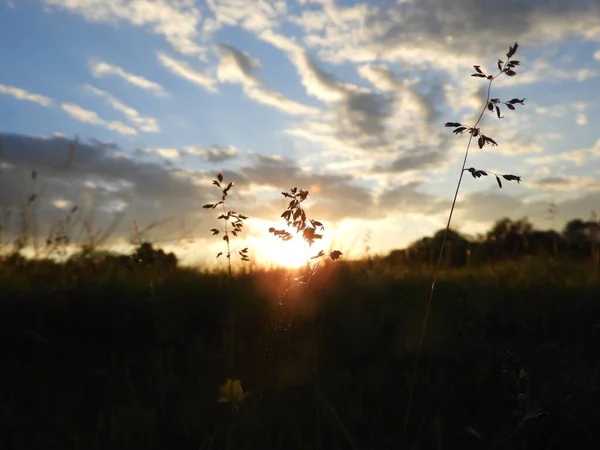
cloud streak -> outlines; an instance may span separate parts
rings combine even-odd
[[[141,116],[139,112],[133,108],[124,104],[111,94],[107,92],[94,87],[90,85],[85,85],[85,89],[97,96],[104,98],[112,108],[120,112],[140,131],[148,133],[155,133],[160,131],[160,128],[157,119],[150,117]]]
[[[187,155],[200,158],[205,161],[211,163],[220,163],[234,159],[238,156],[239,150],[234,146],[222,147],[218,146],[214,146],[210,148],[206,148],[198,146],[187,146],[185,149]]]
[[[157,35],[162,35],[175,49],[184,54],[194,55],[203,54],[204,48],[196,43],[201,17],[199,9],[188,2],[181,2],[161,0],[42,0],[48,7],[65,10],[83,16],[87,21],[94,22],[112,23],[125,22],[134,26],[142,27]]]
[[[195,69],[185,62],[171,57],[163,53],[158,53],[157,57],[162,66],[178,77],[182,78],[195,84],[210,92],[217,92],[216,81],[213,77],[206,73]]]
[[[110,130],[125,136],[136,135],[137,131],[133,128],[126,125],[119,121],[109,121],[101,118],[96,112],[85,109],[78,105],[70,103],[63,103],[61,106],[62,110],[72,118],[81,122],[103,126]]]
[[[223,83],[232,83],[241,84],[246,95],[251,99],[259,103],[273,107],[288,114],[295,115],[309,115],[318,113],[319,109],[296,102],[271,89],[265,85],[264,81],[259,78],[255,71],[260,67],[260,62],[246,54],[230,46],[224,45],[219,45],[219,51],[221,59],[217,71],[218,79]]]
[[[126,71],[121,67],[104,62],[98,62],[92,65],[92,72],[95,77],[103,77],[109,75],[111,75],[119,77],[128,83],[144,90],[150,91],[157,95],[162,96],[166,94],[165,88],[159,84],[149,80],[143,76],[134,74]]]
[[[20,100],[36,103],[42,106],[48,107],[53,103],[52,99],[46,96],[40,94],[32,93],[26,90],[17,87],[0,84],[0,94],[8,95]]]

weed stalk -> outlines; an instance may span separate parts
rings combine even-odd
[[[407,433],[415,387],[418,376],[419,365],[436,285],[440,270],[445,246],[453,214],[465,171],[469,171],[474,178],[486,177],[490,173],[494,175],[499,187],[502,188],[501,177],[508,181],[521,181],[521,177],[509,174],[500,175],[488,170],[479,170],[472,167],[466,168],[469,152],[473,138],[477,137],[478,146],[481,150],[487,144],[494,146],[498,145],[495,140],[483,134],[478,126],[487,110],[496,113],[498,118],[502,118],[499,105],[504,104],[509,110],[515,110],[515,104],[523,105],[525,99],[514,98],[508,101],[502,101],[497,98],[491,98],[491,87],[494,80],[503,75],[510,76],[516,76],[515,67],[520,66],[520,61],[511,59],[519,48],[516,41],[514,46],[510,46],[509,50],[506,54],[507,61],[497,60],[498,71],[497,75],[486,75],[478,65],[474,65],[475,72],[471,76],[477,78],[485,78],[488,82],[485,103],[474,125],[469,127],[457,122],[447,122],[444,126],[454,128],[453,133],[460,135],[468,133],[469,137],[448,218],[433,273],[431,286],[422,325],[414,367],[411,379],[403,427],[402,444]]]

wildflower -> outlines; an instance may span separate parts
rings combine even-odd
[[[232,407],[237,411],[239,410],[239,405],[246,397],[250,393],[244,393],[241,384],[241,380],[232,380],[228,378],[224,384],[220,387],[221,395],[218,401],[221,403],[231,403]]]

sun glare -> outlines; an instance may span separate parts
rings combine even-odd
[[[288,241],[283,241],[275,237],[268,236],[260,242],[260,251],[262,263],[267,266],[280,266],[290,268],[297,268],[305,265],[308,258],[319,252],[314,250],[306,248],[303,240],[299,237],[295,237]]]

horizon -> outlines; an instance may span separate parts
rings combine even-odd
[[[600,175],[600,107],[589,95],[600,90],[600,6],[581,0],[550,8],[550,1],[533,1],[519,9],[485,0],[476,8],[438,2],[361,3],[353,1],[243,2],[233,0],[204,2],[45,0],[36,2],[0,1],[0,29],[8,36],[19,36],[19,46],[9,39],[0,39],[0,52],[11,64],[0,65],[0,150],[1,208],[18,212],[32,191],[31,171],[36,171],[40,235],[76,207],[104,230],[119,216],[111,237],[115,243],[130,238],[134,220],[141,230],[159,222],[147,236],[161,248],[171,248],[170,240],[193,239],[179,250],[185,261],[210,261],[223,245],[209,233],[215,226],[215,211],[201,208],[220,197],[211,182],[218,172],[236,183],[231,193],[231,208],[250,217],[237,247],[249,247],[250,256],[272,262],[283,248],[268,232],[288,204],[280,193],[296,186],[310,191],[306,214],[326,224],[326,239],[314,247],[349,249],[367,242],[374,255],[402,248],[445,227],[466,143],[443,125],[447,122],[472,123],[484,104],[484,81],[470,76],[474,64],[491,71],[510,45],[519,41],[517,77],[501,77],[493,86],[493,97],[527,99],[513,111],[502,109],[503,119],[487,113],[482,126],[500,145],[471,149],[468,167],[522,176],[522,183],[505,182],[500,190],[492,177],[476,179],[465,173],[451,228],[470,236],[486,231],[500,218],[529,219],[536,228],[561,230],[570,219],[587,217],[599,209]],[[442,15],[427,14],[427,8],[445,8]]]

